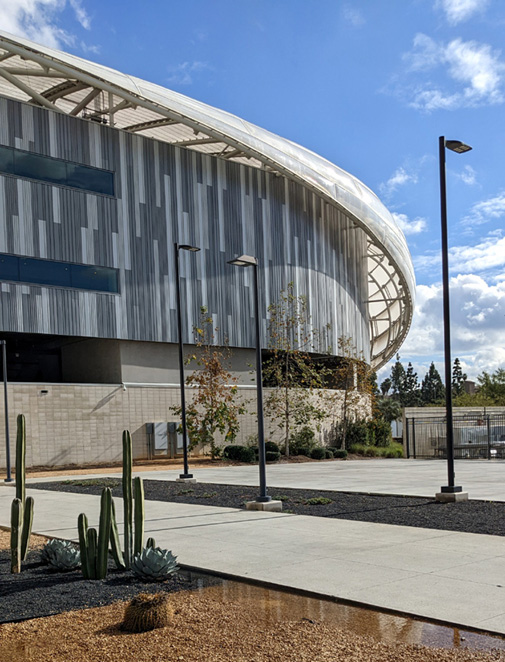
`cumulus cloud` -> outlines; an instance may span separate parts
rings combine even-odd
[[[488,4],[488,0],[437,0],[436,6],[441,8],[445,12],[447,20],[451,25],[455,25],[468,19],[478,12],[481,12],[485,10]]]
[[[501,218],[505,215],[505,192],[501,192],[496,196],[479,202],[473,205],[468,215],[462,221],[464,225],[471,227],[477,225],[481,225],[493,220]]]
[[[492,371],[500,367],[505,367],[505,340],[503,332],[505,317],[505,281],[490,285],[483,277],[473,274],[466,274],[452,278],[450,282],[452,355],[463,360],[464,370],[471,379],[484,370]],[[428,362],[443,355],[442,292],[441,283],[429,286],[417,285],[416,308],[411,329],[401,351],[401,356]]]
[[[75,45],[75,36],[58,26],[58,18],[65,8],[67,4],[66,0],[10,0],[0,3],[0,25],[2,29],[15,35],[33,40],[53,48],[60,48],[64,45]],[[89,30],[91,26],[91,21],[80,0],[68,0],[77,20],[83,28]]]
[[[406,214],[399,213],[393,212],[392,215],[398,226],[401,228],[405,235],[412,235],[421,233],[427,229],[427,225],[426,220],[420,217],[410,220]]]
[[[477,244],[473,246],[469,245],[454,246],[449,249],[449,262],[451,271],[466,274],[489,272],[505,267],[505,237],[498,231],[490,234]],[[439,251],[435,253],[429,253],[414,257],[414,266],[421,272],[430,272],[435,267],[439,266],[441,261]]]
[[[505,67],[500,58],[501,53],[492,49],[490,45],[470,41],[466,42],[459,38],[446,44],[435,42],[430,36],[419,34],[414,38],[413,49],[402,56],[410,74],[424,74],[443,67],[454,88],[449,90],[449,84],[442,86],[434,85],[431,81],[421,82],[406,89],[398,90],[399,94],[407,97],[407,102],[411,107],[428,112],[440,109],[452,110],[459,108],[501,103],[505,100],[502,91]]]
[[[388,197],[400,187],[406,184],[411,183],[415,184],[418,180],[417,173],[409,172],[405,167],[401,166],[395,170],[395,171],[387,181],[379,185],[379,189],[384,196]]]
[[[199,61],[189,62],[187,61],[171,67],[169,69],[170,76],[166,79],[168,83],[182,85],[190,85],[193,83],[195,74],[198,74],[205,71],[211,71],[212,67],[208,63]]]
[[[476,176],[476,172],[470,165],[466,165],[460,173],[454,173],[456,177],[460,179],[464,184],[471,186],[475,185],[477,183]]]
[[[354,27],[360,27],[365,24],[365,20],[361,12],[357,9],[349,5],[345,5],[342,11],[344,19]]]

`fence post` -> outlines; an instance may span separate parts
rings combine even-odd
[[[415,423],[415,417],[413,417],[412,420],[412,436],[413,456],[415,460],[416,458],[416,442]]]
[[[409,434],[409,425],[410,419],[406,417],[405,420],[406,443],[406,451],[407,459],[411,458],[410,457],[410,453]]]
[[[491,458],[491,444],[490,425],[490,417],[488,413],[487,418],[487,432],[488,452],[488,460],[492,459]]]

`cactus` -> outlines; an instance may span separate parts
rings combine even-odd
[[[133,538],[132,529],[133,521],[132,512],[133,508],[132,489],[132,443],[130,431],[126,430],[123,433],[123,473],[122,478],[123,496],[124,518],[124,558],[127,569],[131,567],[133,547]]]
[[[146,548],[152,548],[156,547],[156,543],[154,538],[153,537],[149,537],[146,543]]]
[[[87,544],[88,522],[87,516],[82,512],[78,517],[78,523],[79,541],[81,556],[81,564],[83,576],[86,580],[91,578],[89,572],[88,567],[88,553]]]
[[[21,569],[21,542],[22,534],[23,512],[23,503],[19,498],[15,498],[12,503],[11,510],[11,573],[20,573]]]
[[[100,514],[98,538],[97,557],[97,561],[96,565],[97,571],[96,579],[103,579],[107,576],[108,562],[108,553],[110,536],[111,522],[112,498],[110,488],[104,488],[101,495]]]
[[[26,490],[25,485],[25,468],[26,446],[26,437],[25,418],[23,414],[19,414],[17,418],[16,458],[15,466],[16,498],[20,500],[24,507],[25,501]]]
[[[143,548],[144,528],[144,495],[143,480],[139,477],[135,477],[134,482],[134,522],[135,526],[134,537],[134,556],[135,556],[141,553]]]
[[[154,548],[149,547],[143,550],[141,554],[135,556],[132,566],[132,570],[135,576],[140,579],[146,581],[163,581],[179,569],[176,563],[176,558],[171,551],[162,549],[158,547]]]
[[[95,528],[90,528],[87,530],[86,541],[86,556],[88,573],[89,579],[97,579],[97,553],[98,541],[97,532]]]
[[[25,560],[27,554],[29,541],[30,538],[33,520],[34,505],[34,501],[33,497],[27,497],[25,501],[23,512],[23,522],[21,538],[21,559]]]
[[[114,560],[117,568],[124,571],[126,567],[124,562],[124,558],[121,549],[120,540],[118,530],[116,517],[114,500],[112,498],[111,505],[111,523],[110,538],[111,548]]]
[[[41,559],[53,570],[66,572],[74,570],[78,568],[80,564],[80,552],[71,542],[57,539],[53,539],[44,547],[41,553]]]

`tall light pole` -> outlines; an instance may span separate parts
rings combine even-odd
[[[199,247],[174,242],[175,259],[176,281],[176,296],[177,316],[178,338],[179,364],[181,401],[181,414],[183,442],[184,472],[179,475],[179,480],[183,481],[185,480],[189,481],[193,480],[193,475],[189,473],[188,460],[188,446],[186,416],[185,389],[184,368],[183,343],[182,332],[181,294],[180,289],[180,250],[184,250],[192,252],[197,252],[201,249]]]
[[[11,476],[10,447],[9,430],[8,411],[7,368],[6,345],[6,340],[0,340],[2,347],[3,374],[4,394],[4,405],[5,427],[6,458],[6,477],[4,482],[12,482],[13,480]]]
[[[448,255],[447,210],[445,152],[446,148],[457,153],[463,153],[471,150],[471,147],[457,140],[446,140],[443,135],[439,139],[440,198],[441,202],[442,265],[443,298],[444,342],[445,376],[446,406],[446,435],[448,484],[441,487],[441,492],[435,496],[440,501],[452,501],[468,499],[467,493],[463,493],[462,486],[455,486],[454,455],[453,415],[452,400],[452,370],[450,328],[449,272]]]
[[[256,503],[266,503],[271,502],[271,497],[267,495],[266,476],[266,459],[264,429],[263,402],[262,367],[260,326],[259,303],[258,268],[258,261],[256,257],[244,255],[228,262],[228,264],[241,267],[253,267],[254,289],[254,304],[256,347],[256,366],[257,400],[258,436],[259,462],[260,488],[260,495],[256,498]]]

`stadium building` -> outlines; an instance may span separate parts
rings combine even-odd
[[[246,387],[254,354],[252,274],[226,262],[243,253],[258,257],[264,348],[267,342],[267,307],[291,281],[297,294],[305,294],[314,327],[330,326],[326,346],[336,348],[338,337],[347,336],[375,369],[396,353],[408,331],[413,311],[414,273],[405,238],[385,206],[362,182],[318,155],[232,115],[159,86],[70,55],[0,32],[0,338],[7,342],[10,418],[25,412],[31,440],[28,465],[108,461],[118,458],[121,429],[131,428],[137,457],[154,453],[151,422],[170,420],[169,406],[179,401],[174,242],[200,247],[200,253],[180,252],[184,343],[194,343],[192,329],[204,304],[233,351],[233,369]],[[0,464],[5,462],[4,447],[0,445]]]

